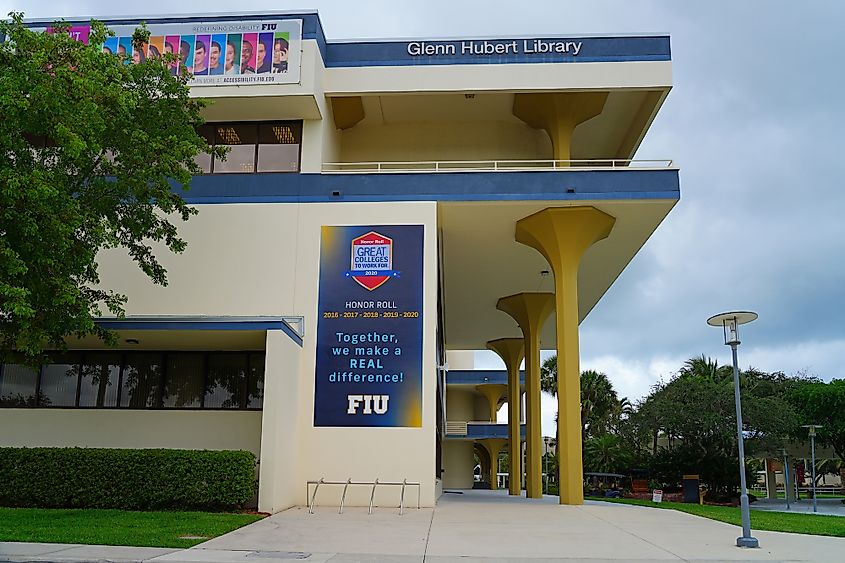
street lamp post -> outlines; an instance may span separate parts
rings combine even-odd
[[[737,353],[737,348],[740,343],[737,329],[738,325],[749,323],[759,318],[756,313],[747,311],[738,311],[719,314],[708,319],[707,323],[712,326],[719,326],[723,328],[725,344],[730,346],[732,351],[734,387],[740,474],[741,494],[740,499],[742,527],[742,536],[736,539],[736,546],[755,548],[760,547],[757,539],[751,536],[749,501],[747,492],[744,453],[743,424],[742,420]]]
[[[813,512],[817,512],[816,476],[815,467],[815,448],[814,446],[815,442],[816,430],[823,427],[820,425],[804,425],[801,427],[807,428],[811,442],[811,463],[812,469],[811,476],[812,480],[811,484],[813,493]]]

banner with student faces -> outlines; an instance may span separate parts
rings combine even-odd
[[[126,57],[127,64],[139,63],[151,57],[157,57],[167,53],[176,53],[179,61],[172,64],[172,73],[176,74],[185,68],[192,76],[190,86],[273,84],[298,83],[300,79],[302,22],[294,19],[148,24],[150,35],[149,42],[136,49],[131,42],[136,26],[108,26],[116,35],[107,39],[100,47],[106,52]],[[72,26],[68,32],[76,39],[88,43],[89,26]]]

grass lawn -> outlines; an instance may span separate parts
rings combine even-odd
[[[754,510],[750,511],[752,530],[775,531],[841,537],[845,537],[845,517],[837,516],[801,513],[790,513]],[[665,509],[672,509],[736,525],[741,526],[740,508],[668,502],[656,503],[647,500],[629,499],[608,499],[602,498],[597,500]]]
[[[260,515],[198,512],[143,512],[101,509],[56,509],[0,508],[0,541],[58,543],[187,548],[261,519]],[[183,539],[182,536],[199,536],[195,539]]]

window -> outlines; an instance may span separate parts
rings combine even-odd
[[[119,382],[122,360],[120,353],[86,353],[82,363],[78,407],[116,407],[118,394]]]
[[[161,407],[159,391],[162,372],[162,354],[128,353],[126,357],[122,375],[122,381],[120,395],[120,406],[135,409],[154,407]]]
[[[207,153],[200,153],[195,158],[195,162],[202,172],[206,174],[211,173],[212,169],[212,156]],[[197,128],[197,133],[205,139],[208,144],[213,146],[214,142],[214,129],[209,125],[204,125]]]
[[[200,353],[167,353],[164,391],[162,405],[166,408],[199,408],[203,397],[204,383],[204,371],[205,355]]]
[[[225,147],[229,149],[225,160],[215,159],[204,153],[197,156],[195,161],[203,172],[216,174],[266,172],[298,172],[300,163],[301,122],[241,122],[208,124],[200,127],[196,130],[210,145]]]
[[[31,407],[36,406],[38,370],[21,364],[5,364],[0,372],[0,407]]]
[[[263,408],[264,378],[264,367],[265,363],[263,354],[250,354],[249,361],[249,373],[246,400],[246,408]]]
[[[299,131],[292,124],[280,123],[273,124],[258,124],[258,149],[257,172],[294,172],[299,170]]]
[[[205,397],[205,406],[212,408],[241,408],[247,376],[247,354],[221,354],[210,357],[208,382]]]
[[[75,351],[51,356],[50,362],[35,368],[16,363],[0,365],[0,407],[17,407],[167,409],[263,409],[264,367],[264,352],[149,352]]]
[[[46,364],[42,367],[39,398],[39,406],[66,407],[74,407],[77,402],[77,391],[79,384],[79,366],[81,359],[80,353],[67,353],[69,354],[53,357],[53,363]]]

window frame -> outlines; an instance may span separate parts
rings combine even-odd
[[[209,172],[203,172],[201,176],[220,175],[241,175],[264,174],[301,174],[302,154],[303,120],[274,120],[272,121],[232,121],[206,122],[203,126],[211,127],[211,140],[210,146],[217,147],[217,127],[229,126],[234,127],[242,127],[249,126],[254,128],[254,133],[253,172],[215,172],[217,159],[212,155]],[[278,143],[282,144],[297,144],[297,152],[296,169],[283,171],[259,171],[259,150],[260,144],[259,128],[263,126],[284,125],[292,127],[297,143]],[[221,142],[220,146],[224,146]]]
[[[155,411],[199,411],[232,412],[244,411],[259,412],[263,410],[264,397],[262,393],[261,407],[249,407],[246,395],[252,375],[253,362],[266,361],[266,350],[220,350],[214,351],[192,350],[116,350],[95,349],[97,350],[67,350],[79,354],[79,362],[75,364],[78,372],[74,405],[59,406],[41,405],[41,398],[40,394],[45,364],[39,364],[36,377],[35,394],[36,399],[33,406],[0,407],[0,409],[10,408],[63,410],[72,409],[96,410]],[[179,353],[190,353],[202,355],[203,383],[203,391],[199,406],[187,407],[171,407],[163,405],[164,386],[167,382],[167,368],[168,354],[177,354]],[[205,407],[205,398],[209,377],[209,358],[213,355],[230,355],[241,354],[245,357],[245,373],[242,385],[243,393],[239,404],[236,408]],[[119,354],[120,367],[116,383],[117,389],[114,406],[80,406],[81,388],[83,368],[89,357],[98,354]],[[154,406],[135,408],[121,405],[124,375],[127,368],[127,354],[159,355],[163,364],[159,375]],[[0,363],[0,379],[5,375],[6,363]],[[266,370],[262,370],[265,378],[266,384]]]

